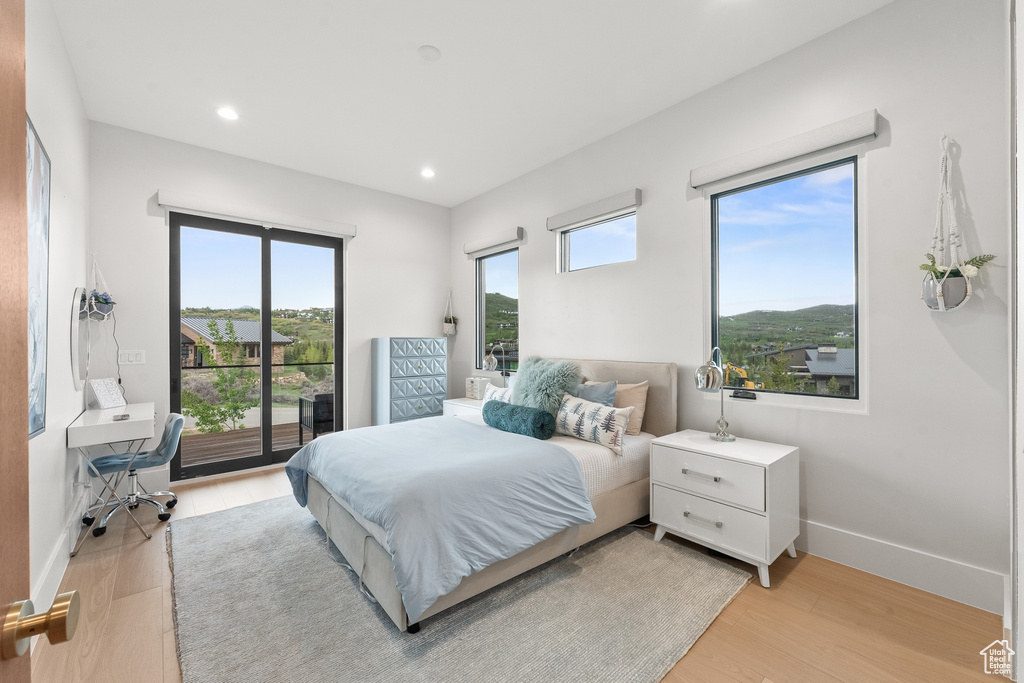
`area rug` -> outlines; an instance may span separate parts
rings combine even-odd
[[[400,633],[384,612],[360,592],[358,580],[338,562],[342,559],[311,515],[290,496],[172,522],[168,542],[172,561],[175,625],[183,683],[366,681],[480,682],[485,681],[578,681],[653,682],[663,677],[750,579],[746,572],[671,542],[656,543],[642,530],[624,528],[424,621],[418,634]]]

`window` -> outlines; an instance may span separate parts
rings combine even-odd
[[[518,248],[476,259],[477,277],[477,369],[483,369],[485,356],[493,352],[500,370],[516,370],[518,366]]]
[[[711,196],[712,251],[712,345],[721,347],[728,387],[783,393],[851,398],[858,397],[857,274],[857,160],[855,156]]]
[[[626,214],[561,232],[561,272],[578,270],[636,259],[636,212]]]

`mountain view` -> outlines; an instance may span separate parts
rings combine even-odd
[[[485,349],[496,343],[501,343],[518,345],[518,300],[496,292],[485,294]]]
[[[747,354],[755,346],[773,344],[779,347],[818,343],[831,343],[841,348],[854,348],[854,305],[821,305],[790,311],[772,311],[760,310],[719,318],[719,345],[724,349],[741,343],[747,350]]]

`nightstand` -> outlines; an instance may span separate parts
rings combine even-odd
[[[482,410],[483,400],[479,400],[466,398],[458,398],[454,399],[446,399],[443,403],[443,416],[457,416],[467,414],[480,414]]]
[[[658,438],[652,442],[650,474],[651,490],[651,522],[657,524],[654,540],[659,541],[669,532],[757,566],[761,585],[769,587],[769,565],[784,551],[796,558],[794,542],[799,533],[799,448],[741,438],[731,442],[715,442],[705,431],[687,430]]]

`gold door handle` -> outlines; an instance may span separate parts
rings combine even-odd
[[[7,660],[22,655],[27,650],[31,637],[46,633],[51,644],[63,643],[73,638],[77,628],[80,611],[80,600],[77,590],[57,595],[48,611],[42,614],[32,614],[34,607],[31,600],[16,602],[10,605],[4,621],[0,638],[0,659]]]

